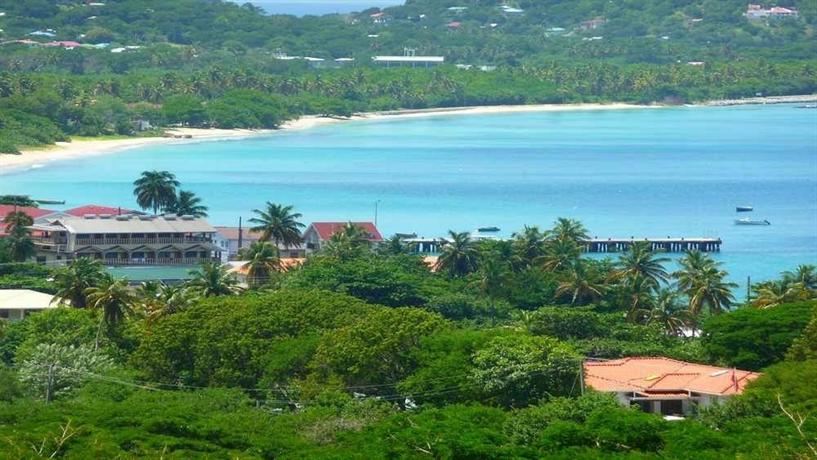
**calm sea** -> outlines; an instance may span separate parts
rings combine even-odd
[[[720,237],[725,241],[719,256],[736,280],[769,278],[800,263],[817,263],[817,111],[781,105],[719,108],[681,108],[435,117],[333,124],[309,130],[283,132],[252,139],[142,148],[111,155],[56,163],[0,176],[0,193],[17,193],[67,201],[70,206],[91,202],[133,207],[131,183],[145,168],[174,171],[185,187],[201,196],[209,207],[212,223],[234,225],[266,201],[294,204],[305,220],[373,220],[377,203],[379,225],[386,234],[415,232],[427,236],[443,235],[448,229],[465,231],[484,226],[499,226],[507,235],[526,224],[547,226],[559,216],[579,218],[598,237]],[[753,205],[756,211],[747,216],[771,221],[771,227],[734,226],[736,205]]]
[[[249,2],[264,9],[267,12],[271,14],[284,14],[300,16],[309,15],[321,15],[338,13],[342,14],[346,13],[363,11],[373,7],[380,7],[380,8],[402,4],[403,0],[371,0],[367,1],[351,0],[317,1],[306,0],[302,1],[282,0],[254,0]],[[232,0],[237,3],[247,3],[246,1],[240,0]]]

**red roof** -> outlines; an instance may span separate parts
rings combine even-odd
[[[748,382],[752,381],[761,374],[754,372],[690,363],[662,357],[630,357],[621,359],[599,362],[588,362],[584,364],[585,383],[590,387],[600,391],[621,392],[635,392],[646,395],[686,392],[694,392],[713,395],[731,395],[741,393]]]
[[[41,208],[18,206],[16,208],[17,211],[21,211],[25,213],[34,219],[48,215],[53,213],[56,211]],[[0,205],[0,220],[4,219],[7,215],[15,211],[15,205]]]
[[[81,217],[92,214],[96,215],[107,214],[113,215],[132,214],[136,212],[123,208],[119,208],[90,204],[62,211],[66,214],[77,217]]]
[[[450,28],[459,28],[461,25],[461,23],[457,21],[453,21],[446,25]]]
[[[309,226],[314,228],[322,241],[326,241],[330,239],[332,235],[342,230],[350,222],[314,222]],[[369,222],[352,222],[352,224],[361,228],[369,234],[369,240],[375,242],[383,240],[383,237],[373,223]]]

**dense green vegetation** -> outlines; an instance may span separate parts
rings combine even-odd
[[[45,289],[71,305],[39,313],[13,324],[0,324],[0,440],[0,457],[78,457],[255,458],[503,458],[582,457],[685,458],[691,450],[705,458],[809,458],[817,438],[814,349],[817,306],[816,300],[771,304],[764,300],[770,283],[785,283],[801,299],[814,299],[813,266],[802,266],[777,281],[755,285],[751,303],[737,306],[723,272],[705,254],[687,253],[677,273],[666,272],[664,258],[638,245],[615,260],[594,261],[581,258],[576,244],[587,232],[576,220],[560,219],[547,232],[528,226],[509,241],[476,241],[455,232],[433,268],[395,238],[373,248],[353,224],[336,234],[323,251],[310,257],[303,266],[282,272],[275,245],[263,240],[246,252],[250,286],[242,286],[219,264],[204,264],[191,281],[175,287],[149,281],[133,288],[107,275],[99,263],[80,258],[62,269],[9,263],[0,265],[0,282],[10,277]],[[584,358],[660,356],[764,371],[745,393],[683,422],[667,422],[658,416],[622,407],[611,397],[582,388],[579,372]],[[256,222],[269,242],[295,237],[299,215],[290,207],[267,202]],[[700,326],[700,338],[689,334]]]
[[[21,145],[44,145],[74,136],[154,134],[158,131],[140,129],[175,125],[258,128],[275,128],[288,119],[305,114],[346,117],[353,112],[472,105],[625,101],[638,103],[695,101],[769,94],[802,94],[817,91],[814,30],[817,15],[813,2],[797,2],[800,13],[797,19],[751,22],[742,16],[744,1],[650,2],[650,7],[597,0],[529,2],[517,2],[526,14],[508,16],[498,8],[500,1],[468,2],[469,9],[458,14],[439,2],[417,1],[386,10],[387,23],[374,24],[369,11],[355,16],[304,17],[265,16],[255,8],[217,1],[183,0],[170,3],[157,0],[110,1],[104,6],[88,6],[78,1],[0,2],[0,26],[7,41],[0,48],[0,152],[16,152]],[[404,46],[420,53],[445,55],[449,64],[436,69],[375,69],[369,60],[373,54],[402,54]],[[336,70],[327,64],[315,70],[302,60],[275,60],[276,53],[324,58],[355,57],[355,63]],[[53,40],[78,41],[88,46],[68,49],[13,42],[34,39],[38,44]],[[581,30],[581,22],[598,17],[607,19],[597,30]],[[494,72],[457,69],[452,64],[498,66]],[[27,36],[36,30],[56,35],[52,37]],[[462,24],[455,30],[447,26],[452,20]],[[705,62],[704,66],[688,66],[689,61]]]

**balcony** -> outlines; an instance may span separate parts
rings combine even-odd
[[[156,244],[211,244],[213,239],[201,237],[157,237],[129,238],[107,237],[105,238],[78,238],[74,241],[77,246],[96,245],[94,246],[109,245],[127,245]]]
[[[124,259],[118,258],[114,259],[110,258],[106,259],[102,258],[97,259],[107,266],[194,266],[199,265],[207,261],[220,261],[216,258],[204,257],[200,257],[190,258],[184,257],[182,258],[157,258],[135,259]]]

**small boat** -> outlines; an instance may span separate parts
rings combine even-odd
[[[735,220],[735,225],[747,225],[764,226],[768,226],[772,224],[767,220],[755,220],[748,218],[743,218]]]
[[[753,211],[753,207],[751,206],[737,206],[736,208],[736,212],[751,212]]]
[[[806,109],[817,109],[817,104],[805,104],[807,105],[802,105],[797,107],[797,108]]]
[[[500,228],[495,226],[490,226],[492,227],[481,227],[477,229],[477,232],[482,233],[495,233],[500,231],[501,229]]]

